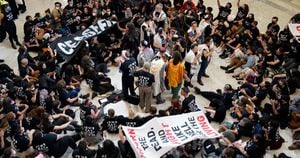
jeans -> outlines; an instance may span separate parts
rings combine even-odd
[[[70,98],[74,98],[77,97],[80,90],[80,88],[74,88],[76,89],[71,89],[73,90],[69,91],[69,93],[68,93]]]
[[[201,66],[198,73],[197,80],[201,80],[202,76],[204,76],[206,71],[206,69],[208,65],[209,62],[207,58],[203,57],[202,58]]]

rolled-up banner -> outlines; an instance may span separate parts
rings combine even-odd
[[[199,111],[200,112],[194,112],[178,115],[154,118],[149,121],[141,127],[128,127],[124,126],[122,127],[128,141],[135,152],[136,156],[140,158],[159,158],[173,148],[184,144],[197,139],[208,139],[220,137],[220,134],[216,130],[212,128],[203,112]]]
[[[117,22],[103,19],[100,20],[98,20],[96,24],[90,26],[84,30],[76,32],[75,34],[69,36],[65,36],[60,38],[56,40],[50,44],[50,47],[58,53],[66,60],[68,61],[69,60],[77,53],[80,48],[80,45],[82,41],[89,39],[100,34],[104,32],[113,26]]]

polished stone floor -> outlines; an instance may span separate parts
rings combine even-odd
[[[285,27],[291,17],[300,11],[300,0],[241,0],[241,4],[246,3],[250,6],[250,12],[255,14],[255,19],[259,22],[258,26],[261,32],[265,32],[267,24],[270,22],[272,17],[275,16],[279,17],[279,24],[281,28]],[[236,81],[232,79],[231,75],[225,74],[218,66],[227,64],[225,60],[220,60],[215,53],[207,71],[211,77],[203,79],[205,85],[200,87],[203,90],[210,90],[214,91],[218,88],[222,88],[225,83],[229,83],[236,87],[237,85]],[[18,35],[21,42],[24,35],[23,34],[23,23],[24,25],[26,15],[33,15],[37,12],[43,13],[48,8],[53,9],[55,0],[26,0],[28,11],[24,14],[22,14],[16,22],[18,30]],[[0,44],[0,59],[5,59],[5,63],[14,68],[15,72],[18,72],[17,65],[17,51],[10,48],[9,40],[6,40]],[[300,157],[300,151],[290,151],[286,148],[291,144],[291,130],[281,130],[280,133],[286,141],[280,150],[272,151],[268,151],[265,157],[269,158],[273,157],[273,154],[277,154],[283,152],[294,158]],[[116,104],[110,104],[104,109],[114,108],[117,115],[127,115],[127,110],[130,105],[138,114],[143,115],[138,107],[126,103],[122,101]],[[121,76],[117,68],[111,68],[109,75],[112,79],[113,85],[119,89],[121,88],[120,78]],[[216,0],[204,0],[206,6],[211,6],[214,10],[213,12],[216,16],[218,12]],[[197,96],[197,101],[201,108],[209,103],[202,96]],[[232,14],[235,15],[237,9],[236,4],[236,0],[221,0],[221,4],[225,5],[227,1],[230,1],[233,5],[233,10]],[[166,109],[170,104],[169,102],[161,105],[153,105],[160,109]],[[82,82],[83,92],[90,92],[90,90],[86,84]],[[71,150],[67,152],[64,157],[70,157]],[[170,98],[170,93],[166,92],[164,97]],[[96,105],[99,98],[97,97],[93,101]],[[214,128],[218,128],[218,124],[212,124]],[[67,0],[56,0],[64,3],[65,4]],[[227,120],[232,120],[228,114]],[[198,85],[193,78],[194,85]],[[300,90],[297,90],[296,94],[300,94]],[[114,139],[115,141],[115,136],[108,136]]]

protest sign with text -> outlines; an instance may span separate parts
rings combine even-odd
[[[80,48],[80,45],[82,41],[89,39],[102,33],[112,27],[117,22],[113,21],[102,19],[103,20],[98,20],[96,24],[90,26],[84,30],[76,32],[75,34],[69,36],[65,36],[55,41],[50,44],[50,47],[62,56],[64,59],[69,60],[75,55]]]
[[[142,158],[158,158],[160,157],[173,148],[184,144],[197,139],[207,139],[220,137],[220,135],[217,131],[212,128],[203,112],[199,111],[200,112],[195,112],[178,115],[155,118],[152,119],[142,126],[140,127],[129,127],[123,126],[123,130],[130,144],[134,150],[137,157]]]

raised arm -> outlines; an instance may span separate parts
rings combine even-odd
[[[220,2],[220,0],[217,0],[218,9],[219,8],[221,7]]]
[[[60,130],[64,129],[70,125],[70,123],[74,120],[71,118],[70,117],[68,122],[58,126],[54,126],[54,130],[57,131],[55,130]]]
[[[237,2],[237,6],[239,9],[240,5],[240,0],[238,0]]]

